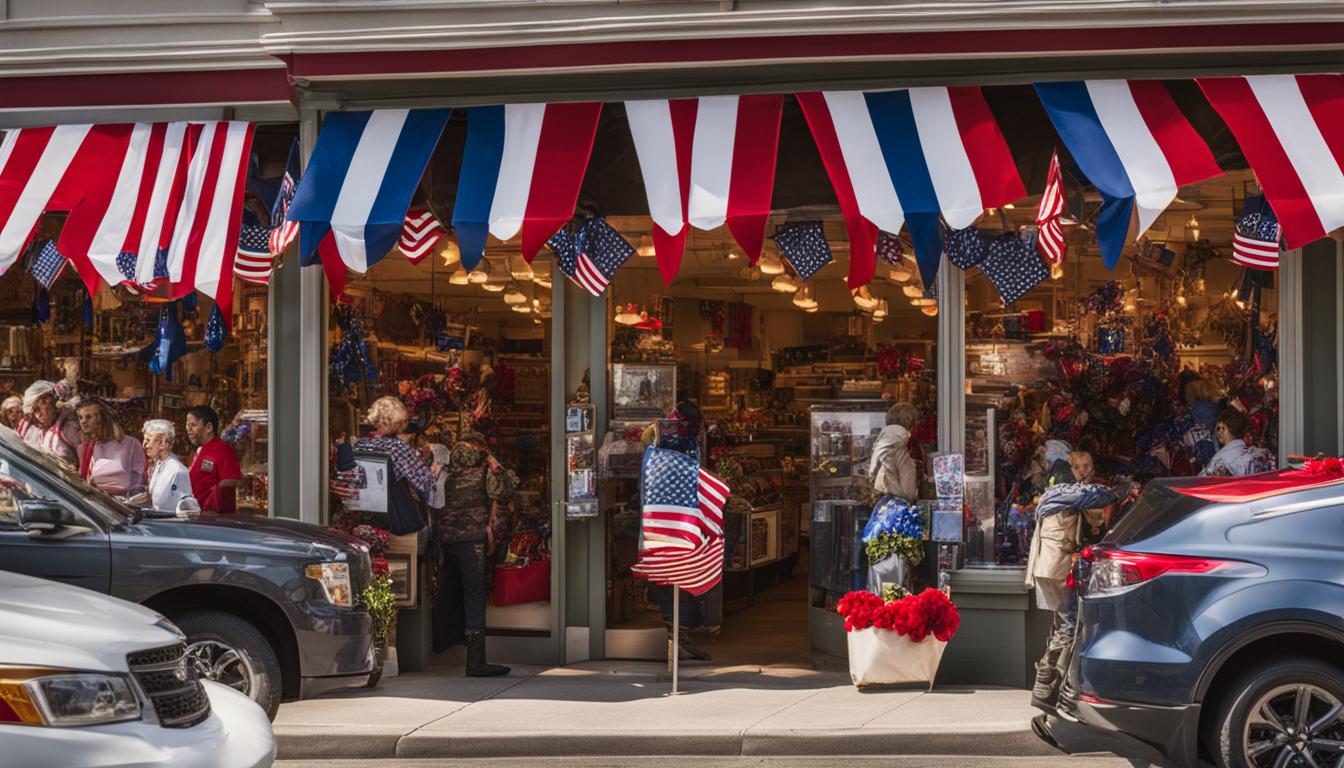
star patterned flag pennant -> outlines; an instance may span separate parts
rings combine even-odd
[[[426,208],[410,208],[406,215],[398,247],[412,264],[418,264],[447,233],[445,229],[433,212]]]
[[[1247,198],[1244,203],[1241,217],[1234,232],[1232,257],[1234,261],[1248,268],[1271,271],[1278,268],[1280,255],[1280,226],[1274,212],[1263,195],[1255,195]]]
[[[204,344],[210,352],[218,352],[222,350],[227,335],[222,314],[217,303],[212,309],[207,324],[204,336]]]
[[[270,246],[270,241],[273,229],[261,225],[244,222],[241,226],[237,255],[235,259],[234,272],[237,277],[246,282],[261,285],[268,285],[273,269],[273,259]]]
[[[1049,270],[1035,251],[1031,248],[1015,233],[1008,233],[998,237],[988,248],[988,255],[981,265],[981,269],[998,290],[1005,304],[1012,304],[1049,277]]]
[[[67,262],[66,258],[58,251],[53,241],[47,240],[42,246],[35,251],[28,268],[29,272],[43,288],[49,290],[62,272]]]
[[[832,254],[825,236],[822,221],[800,221],[786,223],[777,228],[772,238],[782,254],[792,265],[800,278],[804,280],[810,279],[813,275],[832,260]]]
[[[563,229],[554,234],[547,242],[555,254],[562,272],[594,296],[602,296],[615,272],[634,252],[634,248],[602,218],[594,218],[587,221],[572,233]]]
[[[701,467],[695,458],[678,451],[650,446],[646,451],[641,465],[641,535],[639,560],[631,571],[655,583],[679,587],[695,595],[703,594],[721,581],[724,569],[723,510],[729,495],[728,486],[719,478]]]
[[[877,241],[876,250],[877,255],[882,261],[891,266],[900,266],[903,259],[903,254],[898,238],[886,233],[881,233]]]

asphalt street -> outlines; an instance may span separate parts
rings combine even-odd
[[[275,764],[277,768],[428,768],[1050,768],[1149,768],[1151,763],[1143,759],[1130,759],[1113,756],[1061,756],[1050,758],[1035,757],[1007,758],[954,756],[930,756],[871,758],[812,756],[769,758],[751,757],[729,758],[670,757],[649,758],[627,757],[578,758],[428,759],[399,759],[335,761],[280,761]]]

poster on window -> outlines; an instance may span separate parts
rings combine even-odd
[[[355,496],[344,498],[344,504],[347,510],[371,513],[387,513],[389,509],[389,501],[391,482],[391,470],[390,459],[386,454],[360,451],[354,451],[354,457],[356,468],[354,475],[362,475],[362,479],[350,486],[355,492]]]

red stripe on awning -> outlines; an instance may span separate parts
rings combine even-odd
[[[93,74],[0,78],[0,109],[30,109],[71,107],[147,106],[193,104],[231,104],[292,101],[292,93],[287,71],[279,66],[253,69]]]

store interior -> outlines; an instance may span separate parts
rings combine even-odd
[[[682,609],[691,619],[693,643],[717,663],[808,664],[807,607],[829,607],[846,589],[852,550],[837,536],[813,534],[816,502],[870,499],[866,456],[892,402],[910,402],[921,414],[909,447],[920,468],[920,498],[933,498],[929,455],[936,450],[938,299],[922,280],[910,243],[901,233],[883,234],[877,278],[858,293],[848,290],[847,231],[796,105],[786,104],[776,191],[763,258],[753,265],[726,229],[690,232],[681,268],[671,286],[662,283],[649,234],[653,222],[637,212],[642,190],[618,104],[606,108],[574,224],[599,215],[635,249],[607,289],[611,409],[594,468],[580,482],[596,492],[594,524],[604,526],[607,544],[607,656],[660,659],[667,650],[659,596],[631,572],[639,547],[638,464],[643,428],[687,398],[703,413],[702,462],[733,487],[725,525],[728,551],[723,584]],[[1276,451],[1273,350],[1278,297],[1272,275],[1244,269],[1229,258],[1236,217],[1256,185],[1249,171],[1237,171],[1187,188],[1147,232],[1141,234],[1112,271],[1103,267],[1089,223],[1102,201],[1074,172],[1067,174],[1067,255],[1026,294],[1007,305],[983,268],[965,268],[966,386],[967,544],[954,554],[961,566],[1021,567],[1030,533],[1031,485],[1046,439],[1060,438],[1093,452],[1101,478],[1139,481],[1198,470],[1181,451],[1188,409],[1181,401],[1185,380],[1199,373],[1252,414],[1258,444]],[[490,243],[484,263],[468,274],[449,238],[416,264],[396,252],[348,283],[351,302],[333,310],[332,436],[350,432],[373,396],[395,390],[427,421],[428,440],[444,442],[467,428],[483,431],[500,459],[520,473],[524,489],[516,508],[517,529],[541,540],[531,557],[548,557],[550,335],[553,252],[546,248],[530,265],[520,258],[517,241]],[[417,202],[449,219],[464,125],[454,117],[423,181]],[[985,214],[975,227],[986,246],[1010,234],[1032,255],[1037,195]],[[820,227],[832,259],[805,281],[770,236],[790,226]],[[492,605],[488,624],[497,634],[546,632],[548,603]],[[360,338],[368,343],[370,369],[338,372],[341,349]],[[938,550],[931,544],[914,583],[933,582]]]

